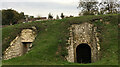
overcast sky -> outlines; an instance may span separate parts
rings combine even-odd
[[[47,17],[49,13],[53,14],[53,15],[55,18],[57,14],[58,15],[60,16],[61,13],[65,13],[63,14],[68,16],[71,15],[78,16],[79,12],[80,12],[78,8],[77,10],[77,8],[79,0],[0,0],[0,10],[3,9],[7,9],[11,8],[18,11],[19,12],[24,12],[25,14],[37,17],[37,16],[41,16],[45,17],[43,16]],[[102,0],[98,0],[100,1]],[[112,1],[114,0],[110,0]],[[117,0],[119,1],[120,1],[120,0]]]
[[[29,15],[38,16],[38,15],[41,16],[46,16],[47,17],[49,13],[53,14],[55,18],[57,14],[58,15],[60,16],[60,15],[63,11],[64,14],[68,16],[71,15],[78,16],[79,12],[79,8],[78,10],[77,8],[79,0],[3,0],[1,1],[2,3],[2,7],[0,7],[0,9],[6,9],[11,8],[17,10],[19,12],[24,12],[24,13]]]

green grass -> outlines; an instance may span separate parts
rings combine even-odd
[[[46,21],[38,22],[40,21],[30,23],[22,24],[18,24],[16,25],[3,28],[3,39],[2,37],[3,43],[3,49],[1,50],[5,50],[9,45],[9,44],[17,35],[22,29],[32,27],[30,26],[35,26],[37,29],[38,30],[36,39],[33,43],[34,46],[33,46],[32,50],[28,53],[20,57],[15,58],[8,60],[3,60],[3,65],[117,65],[118,63],[118,33],[118,29],[117,25],[118,21],[118,16],[116,15],[100,15],[98,16],[84,16],[72,18],[65,19],[59,20]],[[98,27],[98,32],[102,33],[99,35],[100,37],[101,53],[100,58],[102,58],[98,61],[94,63],[86,64],[70,63],[65,60],[64,56],[67,55],[65,48],[67,45],[65,44],[68,37],[68,28],[71,24],[78,23],[82,23],[85,22],[89,22],[93,24]],[[98,18],[103,18],[103,22],[97,21],[93,21],[91,20],[95,19]],[[106,24],[102,23],[105,21],[109,21],[110,23],[111,24]]]
[[[110,19],[115,21],[114,22],[114,24],[111,20],[110,22],[110,24],[101,24],[98,26],[102,28],[101,33],[101,43],[100,41],[101,49],[101,60],[95,63],[95,64],[99,64],[97,65],[102,64],[107,65],[105,64],[110,65],[117,65],[118,63],[118,27],[116,23],[117,23],[117,20],[114,20],[116,17]],[[99,21],[98,23],[100,23]]]

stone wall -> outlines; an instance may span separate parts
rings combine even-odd
[[[3,59],[7,60],[8,59],[15,58],[13,57],[21,56],[23,52],[22,49],[23,45],[22,47],[23,44],[21,43],[21,39],[18,35],[11,43],[9,47],[8,47],[4,53]]]
[[[70,32],[70,36],[68,42],[69,46],[67,47],[68,51],[68,56],[66,56],[66,58],[68,61],[69,62],[77,62],[76,59],[76,50],[77,46],[83,43],[85,43],[89,45],[91,49],[91,61],[94,62],[98,60],[99,59],[98,54],[99,56],[100,45],[99,44],[99,40],[97,36],[98,36],[96,31],[97,29],[98,28],[93,26],[95,25],[86,22],[86,23],[79,24],[75,24],[71,25],[70,29],[69,27]]]
[[[20,35],[15,38],[10,44],[10,46],[5,50],[7,51],[4,51],[3,59],[6,60],[16,57],[20,56],[28,52],[32,46],[32,42],[34,41],[36,36],[36,32],[31,29],[23,29],[20,34]]]
[[[36,34],[36,32],[30,29],[24,29],[23,31],[22,29],[21,36],[21,42],[33,42],[35,38]]]

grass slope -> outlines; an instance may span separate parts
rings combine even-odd
[[[38,30],[38,34],[35,41],[34,41],[32,50],[28,53],[20,57],[15,58],[8,60],[3,60],[3,65],[77,65],[75,64],[80,65],[117,65],[118,63],[118,28],[118,15],[102,15],[100,16],[86,16],[71,18],[59,20],[43,21],[39,22],[35,22],[22,24],[18,24],[16,25],[3,28],[3,39],[2,37],[3,43],[3,50],[5,50],[9,45],[10,41],[12,41],[23,28],[28,28],[32,26],[36,26]],[[82,64],[74,63],[70,63],[65,60],[63,56],[67,55],[66,52],[66,50],[64,49],[67,45],[65,44],[68,37],[68,28],[71,24],[76,23],[82,23],[85,22],[89,22],[97,26],[98,28],[98,32],[102,33],[98,36],[100,36],[101,54],[100,56],[101,58],[100,60],[94,63],[88,64]],[[103,22],[98,21],[94,21],[92,20],[97,18],[103,18]],[[109,24],[103,23],[106,21],[111,23]]]

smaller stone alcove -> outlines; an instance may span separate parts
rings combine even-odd
[[[35,40],[37,33],[36,28],[35,27],[31,27],[33,28],[23,29],[19,35],[18,33],[18,36],[11,42],[9,47],[4,51],[3,59],[6,60],[16,57],[21,56],[25,54],[31,49],[33,41]]]

